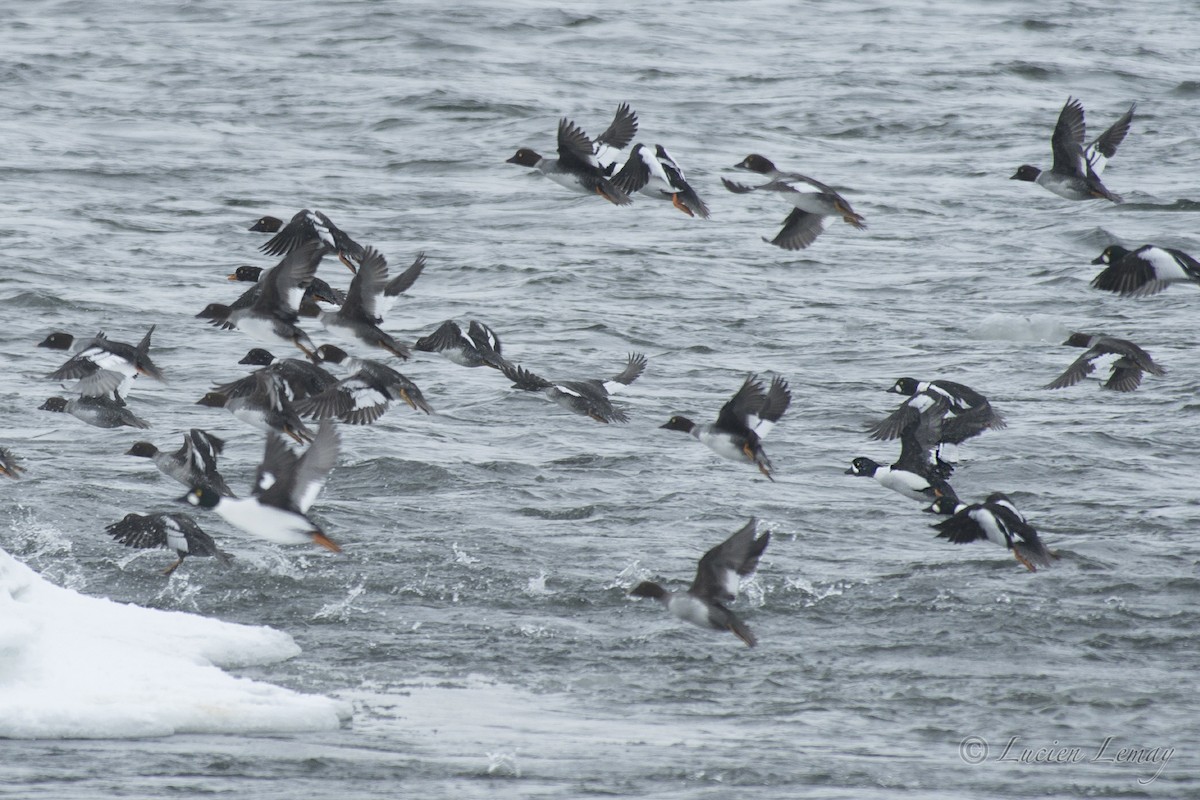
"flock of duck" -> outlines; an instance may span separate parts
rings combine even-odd
[[[235,495],[216,465],[226,443],[205,430],[190,429],[174,453],[140,440],[126,454],[150,459],[160,471],[188,488],[179,501],[212,512],[248,534],[280,544],[315,544],[336,552],[341,548],[307,514],[337,460],[341,437],[335,424],[371,425],[396,402],[427,414],[434,411],[416,384],[382,359],[408,360],[412,349],[381,328],[391,302],[413,285],[426,266],[424,253],[393,278],[383,253],[357,243],[322,212],[304,209],[287,221],[263,216],[250,229],[275,234],[259,249],[281,259],[273,268],[241,267],[228,279],[252,285],[230,305],[211,303],[196,315],[221,329],[240,331],[270,347],[297,348],[305,358],[278,357],[256,346],[239,363],[258,368],[243,377],[214,387],[197,403],[224,410],[266,433],[266,447],[248,496]],[[846,474],[869,477],[947,518],[935,524],[939,536],[957,544],[985,539],[1006,548],[1031,572],[1055,558],[1009,497],[995,492],[976,504],[961,502],[948,482],[954,468],[948,448],[1006,423],[981,393],[951,380],[898,379],[889,391],[904,397],[898,408],[868,431],[874,440],[901,440],[899,459],[887,466],[865,457],[854,458]],[[522,147],[507,161],[535,170],[563,186],[622,206],[638,194],[668,201],[688,216],[709,217],[708,208],[664,146],[633,145],[638,117],[623,103],[606,131],[594,139],[565,117],[558,126],[556,159]],[[72,397],[50,397],[40,409],[70,414],[94,426],[149,428],[125,402],[136,377],[164,380],[150,353],[153,325],[136,346],[111,340],[103,332],[83,341],[56,331],[39,346],[74,354],[48,377],[55,381],[74,381]],[[476,319],[465,330],[449,319],[411,347],[442,355],[461,366],[495,368],[517,389],[540,393],[571,411],[605,423],[624,423],[628,417],[610,398],[644,373],[646,356],[631,352],[622,369],[610,378],[550,381],[505,358],[498,334]],[[703,555],[691,586],[674,592],[647,580],[629,594],[661,601],[673,616],[702,627],[731,632],[751,647],[756,637],[726,605],[736,598],[739,579],[752,573],[771,538],[753,520]],[[785,378],[765,380],[751,374],[709,423],[674,415],[660,428],[686,433],[724,458],[754,466],[767,480],[775,480],[762,440],[788,409],[792,397]],[[1069,97],[1053,132],[1051,169],[1022,165],[1012,179],[1031,181],[1066,199],[1121,201],[1099,178],[1131,127],[1134,106],[1094,141],[1086,144],[1083,105]],[[753,186],[722,178],[725,188],[738,195],[762,192],[780,197],[792,207],[771,244],[791,251],[812,246],[830,216],[861,230],[866,222],[835,189],[808,176],[780,170],[762,155],[751,154],[735,166],[766,180]],[[1105,267],[1092,283],[1095,288],[1132,296],[1157,293],[1176,281],[1200,283],[1200,263],[1180,251],[1148,244],[1132,251],[1113,245],[1093,261]],[[169,548],[177,554],[168,575],[189,555],[229,559],[189,513],[128,514],[105,528],[115,540],[133,548]],[[1144,373],[1165,374],[1148,353],[1132,342],[1100,334],[1073,333],[1066,343],[1086,351],[1045,388],[1058,389],[1077,384],[1103,361],[1113,362],[1103,389],[1136,390]],[[353,275],[345,292],[315,275],[326,255],[334,255]],[[312,318],[342,344],[316,344],[299,323]],[[0,473],[17,479],[25,469],[9,451],[0,447]],[[298,454],[287,442],[307,446]]]

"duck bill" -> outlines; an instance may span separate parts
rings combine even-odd
[[[357,274],[357,268],[348,258],[345,253],[339,251],[338,256],[339,260],[350,270],[352,274]]]

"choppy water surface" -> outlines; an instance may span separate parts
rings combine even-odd
[[[1195,286],[1136,301],[1094,292],[1090,262],[1108,243],[1156,243],[1197,252],[1198,36],[1188,4],[851,3],[464,4],[27,2],[8,13],[0,56],[0,237],[8,265],[0,276],[3,443],[24,457],[28,478],[0,486],[0,545],[57,583],[88,594],[275,627],[294,635],[303,654],[244,675],[352,702],[354,721],[336,733],[282,737],[181,736],[145,741],[11,741],[1,744],[0,797],[496,797],[630,795],[662,798],[1188,796],[1200,790],[1196,753],[1197,468]],[[197,559],[164,581],[167,552],[133,553],[112,544],[102,526],[132,511],[170,510],[181,489],[124,451],[140,434],[96,429],[34,409],[57,388],[41,378],[62,359],[33,345],[54,328],[136,341],[151,323],[167,386],[138,382],[132,401],[161,447],[196,425],[229,438],[224,475],[244,491],[262,452],[262,435],[194,402],[214,382],[236,378],[248,338],[207,328],[194,312],[237,294],[222,278],[240,263],[270,265],[246,227],[261,214],[318,208],[400,268],[425,249],[430,265],[386,325],[409,342],[447,318],[480,318],[499,331],[510,357],[551,378],[611,376],[632,350],[650,356],[648,371],[624,396],[631,424],[606,427],[510,389],[500,375],[421,355],[404,368],[440,413],[428,418],[398,407],[369,429],[343,428],[343,456],[315,509],[345,556],[248,542],[212,516],[201,521],[238,559],[230,569]],[[954,487],[968,500],[1006,490],[1063,557],[1052,569],[1030,575],[996,547],[935,542],[918,505],[842,471],[857,454],[890,462],[897,445],[869,442],[862,429],[895,403],[883,390],[901,375],[957,379],[986,393],[1011,423],[966,445]],[[560,115],[597,134],[623,99],[641,115],[641,141],[669,146],[713,211],[707,223],[645,199],[626,209],[578,197],[503,161],[520,145],[551,151]],[[761,646],[688,628],[625,593],[636,580],[690,581],[699,555],[755,515],[776,533],[739,606]],[[1080,96],[1096,133],[1137,101],[1137,119],[1104,179],[1126,204],[1070,203],[1008,177],[1019,163],[1049,164],[1049,135],[1066,96]],[[768,441],[777,484],[658,427],[673,412],[710,418],[749,372],[780,372],[792,382],[794,405]],[[718,178],[750,151],[840,187],[871,226],[862,233],[838,222],[802,254],[768,247],[787,210],[771,198],[728,194]],[[1059,393],[1039,389],[1079,353],[1058,344],[1071,329],[1100,330],[1140,342],[1170,371],[1129,396],[1099,391],[1094,381]],[[1119,763],[1118,748],[1174,748],[1147,764]],[[328,260],[322,276],[344,287],[350,275]]]

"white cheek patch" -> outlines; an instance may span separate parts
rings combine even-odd
[[[263,472],[263,473],[259,481],[259,489],[262,491],[268,491],[276,482],[276,476],[269,472]]]

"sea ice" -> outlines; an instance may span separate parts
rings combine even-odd
[[[270,628],[227,623],[183,612],[155,610],[87,596],[53,585],[0,549],[0,738],[113,738],[159,736],[180,733],[250,733],[334,730],[350,712],[342,702],[229,675],[219,668],[285,661],[301,651],[289,635]]]

